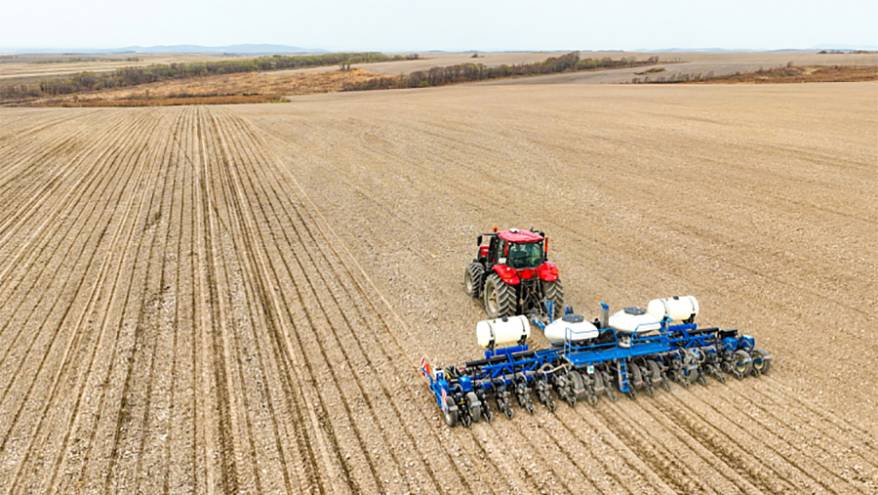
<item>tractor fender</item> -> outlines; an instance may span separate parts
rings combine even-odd
[[[518,285],[520,282],[520,278],[517,271],[513,268],[506,265],[499,264],[495,264],[492,269],[501,279],[505,283],[511,285]]]
[[[556,264],[547,261],[545,262],[537,268],[538,275],[541,280],[547,282],[553,282],[559,280],[559,270]]]

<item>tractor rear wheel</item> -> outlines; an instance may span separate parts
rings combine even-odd
[[[482,292],[482,281],[484,277],[484,267],[479,263],[473,262],[466,268],[465,275],[465,290],[472,298],[478,298]]]
[[[564,295],[563,286],[560,279],[558,279],[553,282],[542,281],[544,301],[550,301],[553,303],[554,313],[556,318],[562,314],[564,306]]]
[[[485,309],[489,318],[501,318],[515,315],[517,311],[517,301],[516,288],[506,283],[495,273],[491,273],[486,279],[484,287],[483,300]]]

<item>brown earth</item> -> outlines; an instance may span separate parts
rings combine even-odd
[[[461,86],[420,90],[302,96],[294,104],[122,109],[0,109],[0,483],[6,492],[529,493],[874,493],[878,488],[878,418],[874,337],[878,263],[877,83],[803,85],[592,86],[588,85]],[[776,355],[770,376],[661,393],[657,397],[526,414],[468,428],[447,429],[415,367],[425,351],[439,365],[478,356],[472,329],[484,312],[462,292],[462,275],[477,233],[493,224],[543,227],[549,232],[570,302],[590,314],[600,298],[617,307],[675,293],[694,293],[702,302],[702,323],[739,327]]]

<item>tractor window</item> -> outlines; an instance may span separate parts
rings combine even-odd
[[[507,258],[507,263],[510,267],[518,269],[525,268],[532,268],[540,265],[543,261],[543,250],[541,241],[536,243],[510,244],[508,257]]]
[[[496,263],[502,255],[502,245],[503,241],[499,238],[497,236],[493,236],[490,241],[489,254],[488,258],[491,263]]]

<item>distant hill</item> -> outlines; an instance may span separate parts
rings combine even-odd
[[[857,50],[878,51],[878,45],[859,45],[837,44],[823,44],[815,46],[816,49],[825,50]]]

